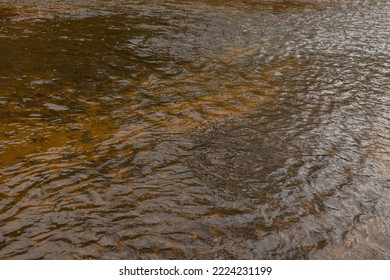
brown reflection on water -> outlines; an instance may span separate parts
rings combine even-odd
[[[381,259],[390,257],[389,239],[390,124],[388,28],[386,10],[390,8],[386,1],[344,1],[241,1],[149,1],[6,1],[0,7],[0,259],[172,259],[176,258],[191,259],[338,259],[342,258]]]

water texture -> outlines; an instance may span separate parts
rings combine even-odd
[[[0,259],[390,259],[390,2],[386,0],[228,1],[196,1],[2,0],[0,4]]]

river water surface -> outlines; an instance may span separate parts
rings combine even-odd
[[[0,0],[0,259],[390,259],[390,4],[389,0],[225,1],[204,1]]]

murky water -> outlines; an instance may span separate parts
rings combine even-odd
[[[0,259],[7,259],[215,259],[390,259],[390,2],[386,0],[228,1],[75,1],[1,0],[0,5]]]

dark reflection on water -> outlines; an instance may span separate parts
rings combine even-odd
[[[77,259],[82,258],[183,259],[269,259],[386,259],[390,258],[390,96],[390,31],[388,23],[390,8],[388,1],[191,1],[51,1],[5,0],[0,6],[0,259]]]

